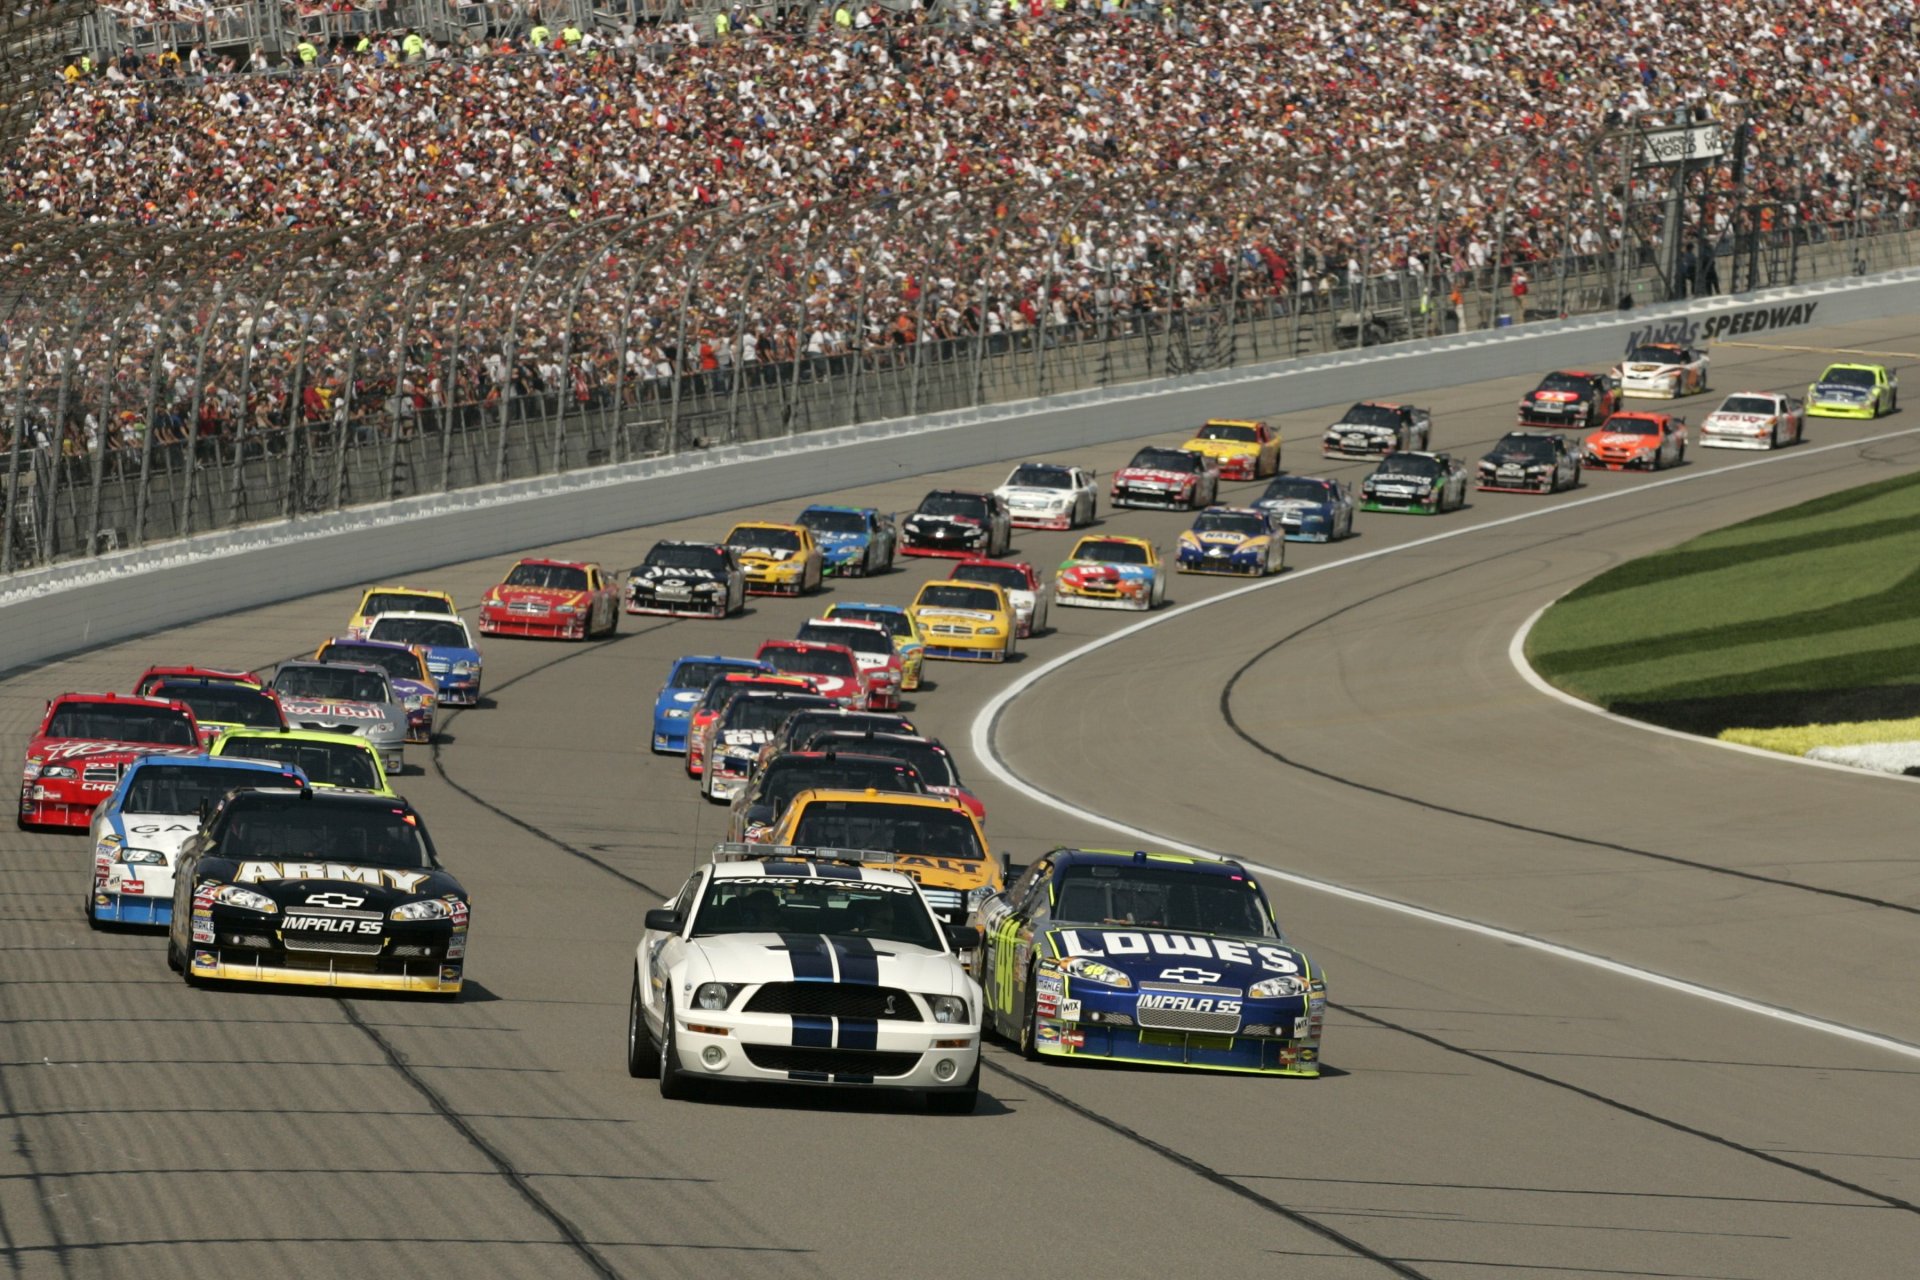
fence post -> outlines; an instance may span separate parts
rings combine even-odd
[[[38,542],[43,563],[51,563],[57,553],[56,501],[62,475],[66,468],[65,442],[66,438],[66,412],[70,394],[73,365],[73,348],[78,326],[78,302],[74,304],[76,318],[62,345],[61,374],[52,426],[49,435],[49,476]]]
[[[198,467],[199,426],[204,403],[206,353],[211,333],[217,325],[224,309],[226,295],[223,281],[215,280],[213,284],[214,306],[201,328],[196,350],[193,394],[190,404],[188,428],[188,442],[180,508],[175,524],[181,537],[189,537],[192,531],[192,498]],[[96,494],[89,537],[97,543],[98,501]]]
[[[284,516],[292,520],[300,513],[301,501],[297,490],[305,486],[306,468],[297,456],[302,415],[302,400],[308,339],[315,310],[312,305],[304,310],[297,338],[298,352],[286,402],[287,421],[285,435],[286,467],[286,484],[284,488]]]
[[[17,380],[9,454],[4,532],[0,536],[0,573],[12,572],[15,531],[18,519],[19,476],[23,437],[26,433],[25,410],[27,379],[24,371],[28,363],[24,356],[15,366],[14,372]]]
[[[112,446],[113,361],[105,358],[102,362],[98,416],[98,436],[92,451],[92,481],[88,525],[88,556],[98,555],[101,512],[106,458]],[[116,350],[118,337],[132,304],[130,301],[114,319],[106,334],[108,351]],[[201,383],[196,378],[196,404],[201,391]]]

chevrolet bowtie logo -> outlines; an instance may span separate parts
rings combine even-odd
[[[364,897],[336,892],[327,892],[309,895],[306,900],[306,905],[325,908],[342,909],[360,906],[365,902]]]
[[[1216,982],[1222,978],[1220,974],[1203,970],[1196,967],[1183,967],[1163,970],[1160,975],[1163,980],[1191,984],[1204,984]]]

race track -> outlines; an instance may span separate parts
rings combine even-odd
[[[976,1116],[931,1118],[903,1099],[794,1091],[668,1104],[622,1064],[626,991],[642,912],[673,892],[724,825],[671,758],[647,752],[651,696],[674,655],[750,651],[825,605],[765,599],[727,623],[624,618],[618,637],[583,645],[494,640],[486,645],[489,706],[449,717],[444,738],[400,783],[476,902],[467,994],[458,1004],[184,988],[152,935],[89,931],[80,915],[91,850],[82,838],[0,832],[0,1255],[12,1275],[166,1277],[409,1275],[966,1277],[996,1275],[1887,1277],[1913,1274],[1920,1232],[1920,877],[1911,853],[1920,789],[1662,737],[1568,707],[1529,688],[1508,660],[1512,635],[1544,603],[1605,567],[1742,518],[1920,465],[1920,422],[1910,410],[1876,423],[1811,422],[1807,444],[1771,456],[1701,449],[1660,478],[1600,473],[1554,499],[1486,493],[1438,520],[1362,514],[1351,542],[1288,548],[1292,571],[1255,591],[1229,579],[1175,577],[1175,605],[1239,594],[1156,622],[1044,673],[1049,661],[1138,624],[1134,614],[1054,609],[1055,628],[1003,669],[935,662],[911,713],[955,748],[988,807],[990,840],[1022,863],[1051,845],[1180,841],[1261,864],[1287,930],[1332,976],[1324,1077],[1308,1082],[1025,1062],[993,1045]],[[114,645],[0,681],[0,738],[15,761],[47,697],[67,689],[126,688],[149,661],[261,667],[306,652],[345,622],[358,592],[340,591]],[[1505,430],[1529,378],[1433,393],[1437,445],[1475,458]],[[1802,389],[1828,358],[1816,350],[1716,347],[1715,389]],[[1372,464],[1321,462],[1316,439],[1329,411],[1240,401],[1226,391],[1214,412],[1283,422],[1290,470],[1358,479]],[[1793,333],[1794,346],[1920,352],[1920,317]],[[659,536],[721,536],[720,516],[549,549],[625,569]],[[904,511],[936,482],[991,488],[1003,464],[835,496]],[[892,576],[831,586],[828,598],[906,601],[938,565],[907,560]],[[505,565],[493,559],[409,575],[471,604]],[[1103,527],[1173,545],[1181,515],[1108,511]],[[1051,568],[1071,535],[1019,533],[1016,554]],[[1081,458],[1109,476],[1131,443]],[[1696,424],[1718,394],[1682,403]],[[800,503],[738,513],[785,519]]]

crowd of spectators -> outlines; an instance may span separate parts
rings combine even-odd
[[[450,46],[405,29],[228,57],[195,48],[72,68],[47,93],[37,124],[0,169],[5,199],[51,218],[142,228],[203,264],[191,285],[131,295],[70,338],[86,353],[63,426],[38,431],[78,452],[155,428],[210,438],[280,431],[296,401],[302,420],[431,424],[448,404],[485,407],[517,393],[628,400],[691,377],[726,387],[755,366],[804,372],[857,352],[1147,323],[1228,298],[1271,315],[1377,276],[1397,279],[1426,306],[1459,306],[1461,288],[1570,268],[1601,271],[1650,233],[1660,208],[1622,205],[1616,128],[1652,115],[1750,122],[1744,175],[1726,157],[1696,172],[1685,211],[1690,258],[1706,263],[1754,225],[1906,224],[1920,189],[1915,0],[1413,0],[1127,6],[1112,0],[1016,0],[901,12],[847,2],[778,16],[745,9],[674,27],[603,34],[562,24]],[[47,305],[35,375],[51,383],[64,314]],[[1672,178],[1663,170],[1640,176],[1637,196]]]

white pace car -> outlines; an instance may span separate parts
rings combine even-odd
[[[1768,450],[1800,442],[1804,432],[1804,406],[1800,399],[1773,392],[1740,392],[1730,396],[1701,423],[1700,443],[1704,447]]]
[[[1083,468],[1062,463],[1020,463],[995,493],[1007,502],[1014,527],[1065,530],[1091,524],[1097,513],[1098,492],[1095,473]]]
[[[1678,398],[1705,391],[1708,387],[1710,359],[1704,350],[1681,344],[1667,343],[1643,343],[1631,350],[1624,361],[1612,371],[1623,396],[1637,398]]]
[[[943,927],[907,875],[861,865],[896,860],[886,852],[730,843],[719,845],[670,902],[647,913],[635,960],[628,1024],[628,1068],[634,1077],[657,1076],[663,1097],[686,1098],[708,1081],[777,1083],[925,1091],[930,1110],[969,1114],[977,1103],[983,992],[957,957],[980,943],[972,927]]]

